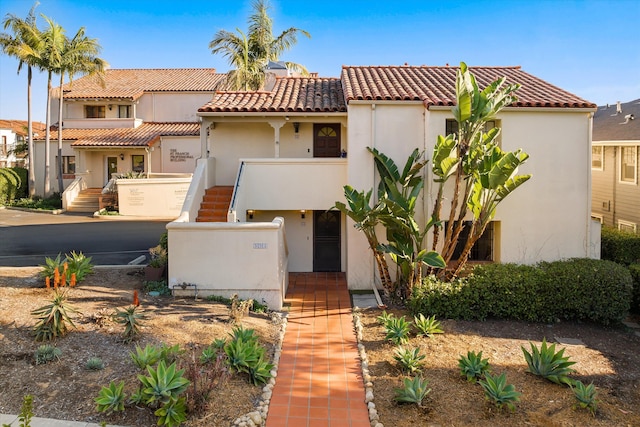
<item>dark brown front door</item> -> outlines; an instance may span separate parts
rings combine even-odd
[[[112,178],[113,174],[114,174],[118,172],[117,165],[117,161],[118,161],[117,157],[107,157],[107,175],[106,180],[107,182]]]
[[[340,129],[341,125],[338,123],[333,124],[314,124],[314,157],[340,157],[341,148],[340,133]]]
[[[313,262],[313,272],[337,272],[341,271],[341,217],[339,211],[314,211],[314,239]]]

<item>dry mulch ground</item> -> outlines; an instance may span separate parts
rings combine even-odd
[[[128,407],[125,412],[107,416],[96,412],[94,400],[100,389],[111,381],[125,380],[127,392],[133,391],[139,385],[136,376],[139,372],[128,355],[138,345],[165,343],[199,351],[217,338],[225,338],[232,329],[229,319],[229,308],[225,305],[208,301],[168,297],[148,297],[142,292],[143,278],[137,269],[123,268],[107,269],[99,268],[76,288],[70,290],[70,301],[82,314],[74,319],[77,327],[54,344],[63,352],[59,361],[35,366],[33,355],[40,343],[34,341],[32,331],[35,321],[30,312],[48,303],[52,291],[42,287],[43,283],[38,277],[39,268],[0,268],[0,413],[18,414],[24,395],[34,395],[34,413],[39,417],[134,426],[155,426],[156,418],[147,407]],[[253,410],[263,388],[249,384],[246,378],[234,376],[211,397],[208,413],[184,424],[190,426],[229,426],[238,417]],[[139,291],[141,305],[147,316],[141,338],[132,344],[124,344],[120,338],[122,326],[111,322],[108,315],[131,304],[134,289]],[[268,314],[251,314],[241,321],[244,328],[254,328],[271,355],[278,330]],[[102,371],[85,370],[85,361],[94,356],[101,358],[106,366]]]
[[[426,355],[422,376],[428,380],[431,390],[420,408],[415,405],[399,405],[394,402],[394,389],[402,384],[403,375],[393,357],[395,346],[385,340],[385,331],[375,319],[382,311],[370,309],[362,311],[363,336],[374,384],[375,402],[382,423],[386,426],[485,426],[489,427],[534,426],[640,426],[640,338],[628,329],[610,328],[575,322],[565,322],[549,325],[497,320],[474,322],[446,320],[441,322],[445,333],[428,338],[413,335],[406,347],[419,347],[421,354]],[[551,343],[558,338],[579,339],[584,345],[568,345],[556,344],[556,351],[564,347],[566,356],[577,363],[573,366],[576,372],[570,376],[587,384],[593,382],[598,390],[599,407],[594,418],[586,410],[574,410],[575,399],[570,388],[555,384],[526,372],[527,366],[520,346],[530,351],[529,341],[539,347],[544,337]],[[522,394],[514,412],[498,410],[485,400],[482,386],[467,382],[458,369],[458,359],[469,351],[483,351],[483,358],[488,358],[494,375],[506,372],[507,380]],[[386,310],[400,316],[407,313],[400,310]]]

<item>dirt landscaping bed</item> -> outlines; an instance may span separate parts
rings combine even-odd
[[[401,386],[404,376],[393,358],[395,346],[386,340],[384,329],[376,319],[381,310],[368,309],[361,313],[363,336],[374,386],[375,404],[382,423],[386,426],[485,426],[489,427],[536,426],[640,426],[640,338],[628,329],[608,328],[584,323],[564,322],[549,325],[495,320],[480,322],[454,321],[441,321],[445,333],[435,335],[431,338],[413,336],[405,347],[419,347],[421,354],[426,355],[422,376],[428,380],[431,391],[420,408],[414,404],[399,405],[394,402],[394,389]],[[597,388],[599,404],[595,418],[586,410],[572,409],[576,401],[570,388],[555,384],[526,372],[527,366],[521,346],[530,351],[529,341],[539,347],[544,337],[550,342],[563,341],[567,338],[578,340],[584,344],[568,345],[556,344],[556,351],[565,346],[565,355],[575,362],[572,378],[587,384],[593,382]],[[507,380],[522,394],[514,412],[505,409],[501,411],[485,400],[482,386],[469,383],[459,374],[458,359],[469,351],[482,351],[484,358],[488,358],[493,375],[506,372]],[[400,310],[386,310],[400,316],[407,313]]]
[[[82,313],[74,319],[77,327],[54,343],[62,353],[59,361],[35,366],[33,355],[40,343],[34,341],[32,332],[35,321],[31,311],[50,302],[52,291],[42,287],[42,282],[38,277],[39,268],[0,268],[0,391],[0,413],[18,414],[24,395],[34,395],[34,414],[39,417],[99,423],[103,421],[126,426],[154,426],[157,419],[149,408],[130,406],[123,412],[107,416],[96,412],[94,399],[102,386],[108,385],[110,381],[125,381],[128,395],[138,386],[136,376],[139,372],[128,355],[138,345],[166,343],[170,345],[179,344],[184,349],[198,353],[216,338],[226,338],[232,329],[227,305],[192,298],[150,297],[142,292],[143,278],[138,269],[122,268],[99,268],[76,288],[70,290],[70,302]],[[230,426],[237,417],[253,410],[262,392],[262,387],[251,385],[245,377],[232,376],[229,382],[218,388],[211,399],[207,413],[196,419],[190,419],[186,426]],[[110,321],[109,316],[116,308],[121,309],[131,304],[134,290],[139,290],[141,306],[147,316],[140,340],[127,345],[119,338],[123,327]],[[271,356],[279,329],[268,314],[251,314],[242,321],[243,327],[254,329]],[[91,371],[84,367],[90,357],[100,357],[106,366],[103,370]]]

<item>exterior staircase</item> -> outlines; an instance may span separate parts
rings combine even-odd
[[[215,186],[206,190],[205,194],[196,218],[196,222],[227,222],[227,214],[231,202],[233,191],[233,186]]]
[[[99,210],[99,198],[102,192],[102,188],[88,188],[81,191],[75,199],[71,203],[67,208],[68,211],[75,212],[89,212],[93,213]]]

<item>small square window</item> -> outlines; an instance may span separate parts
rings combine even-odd
[[[601,170],[603,170],[603,156],[604,148],[601,146],[592,146],[592,169]]]
[[[145,168],[144,167],[144,155],[133,155],[131,156],[132,162],[132,171],[137,172],[144,172]]]
[[[85,118],[105,118],[105,106],[103,105],[85,105]]]

